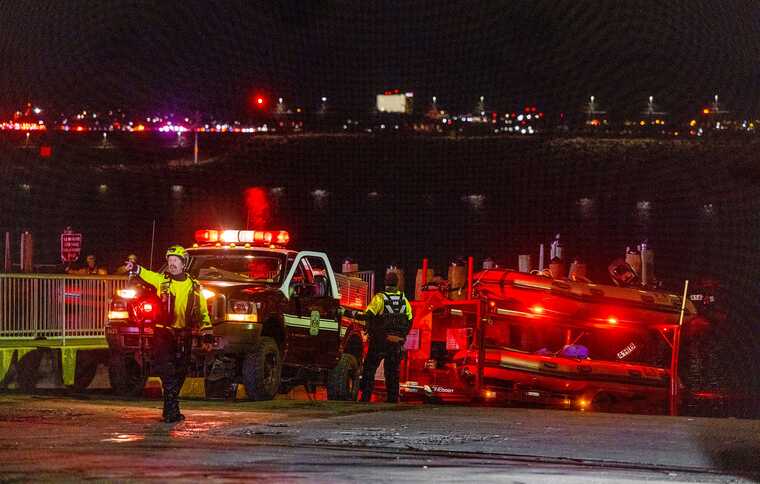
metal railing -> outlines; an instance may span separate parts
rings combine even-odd
[[[81,276],[42,274],[14,274],[0,273],[0,339],[39,339],[71,338],[103,336],[109,303],[115,290],[126,286],[127,277],[121,276]]]

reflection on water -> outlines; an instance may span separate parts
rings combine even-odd
[[[199,419],[192,419],[186,420],[181,424],[173,427],[169,434],[173,438],[181,439],[198,437],[199,434],[209,432],[224,425],[226,422],[219,420],[212,420],[213,414],[209,414],[204,417]]]
[[[314,201],[314,205],[317,210],[323,210],[327,208],[329,193],[326,189],[316,189],[311,192]]]
[[[172,198],[175,200],[180,200],[182,197],[184,193],[184,189],[183,185],[180,185],[176,184],[171,186]]]
[[[650,214],[651,214],[652,204],[650,201],[638,201],[636,204],[637,213],[640,218],[649,218]]]
[[[126,443],[140,441],[145,439],[145,435],[131,434],[115,433],[109,438],[103,439],[100,441],[105,442]]]
[[[462,197],[462,201],[466,203],[471,210],[479,211],[483,210],[485,203],[486,197],[482,194],[467,194]]]
[[[580,198],[577,203],[579,208],[580,215],[583,220],[588,220],[593,218],[595,209],[594,202],[593,198]]]

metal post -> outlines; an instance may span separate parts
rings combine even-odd
[[[198,143],[198,138],[197,127],[194,134],[194,151],[193,149],[194,157],[194,164],[198,165],[198,154],[199,150]]]
[[[544,244],[540,244],[539,249],[539,254],[538,271],[543,273],[545,260],[544,249]]]
[[[197,165],[198,163],[199,148],[198,137],[198,132],[200,119],[200,115],[199,111],[196,111],[195,119],[194,132],[194,148],[193,152],[194,156],[194,164]]]
[[[483,397],[482,393],[483,371],[485,363],[485,328],[483,315],[484,301],[477,301],[476,314],[477,319],[476,326],[478,358],[477,359],[476,384],[476,394],[478,399]]]
[[[21,235],[20,260],[20,268],[21,272],[29,273],[33,272],[33,241],[31,233],[24,231]]]
[[[4,272],[8,273],[12,272],[12,266],[11,249],[10,245],[11,241],[10,232],[5,232],[4,258]]]
[[[67,321],[66,300],[66,279],[62,279],[58,282],[60,283],[61,305],[62,331],[62,344],[65,345],[66,343],[66,325]]]
[[[685,282],[678,326],[674,329],[672,355],[670,373],[670,415],[674,416],[678,415],[678,365],[680,341],[680,332],[683,322],[689,282],[687,279]]]
[[[472,287],[473,289],[473,265],[474,261],[472,256],[468,256],[468,275],[467,284],[468,282],[467,291],[467,300],[471,300],[473,296]]]

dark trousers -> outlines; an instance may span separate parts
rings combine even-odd
[[[154,335],[152,357],[154,367],[162,382],[164,400],[163,419],[178,420],[180,413],[178,397],[185,380],[190,362],[192,338],[190,332],[182,330],[172,330],[164,328],[156,328]]]
[[[370,402],[375,383],[375,374],[382,360],[384,360],[384,369],[385,383],[387,395],[387,402],[394,403],[398,402],[399,398],[399,371],[402,353],[402,344],[389,342],[384,337],[370,337],[368,353],[365,359],[361,383],[361,387],[362,391],[361,400],[365,402]]]

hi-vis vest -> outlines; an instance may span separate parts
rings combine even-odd
[[[139,266],[137,277],[143,281],[153,286],[162,302],[163,324],[178,328],[211,328],[211,323],[206,301],[202,294],[200,284],[188,275],[183,281],[176,280],[167,275],[154,272]]]
[[[384,293],[382,293],[384,308],[383,312],[378,316],[383,322],[382,326],[386,333],[405,337],[409,330],[410,322],[407,315],[406,303],[403,293],[393,294]]]

